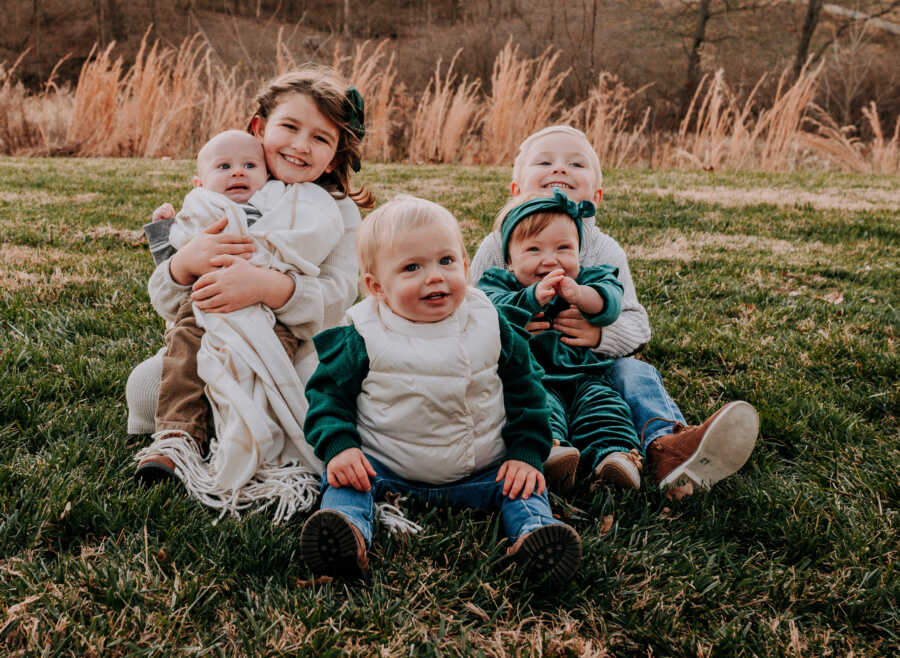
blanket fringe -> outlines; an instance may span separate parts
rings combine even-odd
[[[185,431],[167,430],[153,434],[153,443],[135,454],[135,461],[139,462],[150,456],[162,455],[172,459],[176,467],[176,473],[190,495],[206,506],[220,511],[219,520],[227,514],[237,518],[241,512],[253,508],[254,513],[276,505],[272,521],[276,525],[290,519],[294,514],[311,510],[317,501],[319,490],[319,477],[312,471],[296,464],[275,465],[266,463],[259,467],[251,480],[237,490],[221,490],[215,479],[218,444],[214,439],[211,443],[209,460],[204,460],[195,441]]]
[[[387,529],[390,534],[416,534],[422,530],[422,527],[406,517],[401,509],[395,505],[386,502],[376,504],[376,514],[378,519]],[[398,498],[397,503],[407,500],[405,498]]]

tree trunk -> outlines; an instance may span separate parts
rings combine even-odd
[[[824,0],[808,0],[807,10],[800,36],[794,62],[793,70],[794,78],[799,77],[800,72],[805,64],[809,55],[809,48],[820,18],[822,9],[824,4]]]
[[[33,0],[32,4],[33,12],[33,23],[32,32],[34,47],[34,54],[37,66],[36,71],[38,79],[43,79],[43,74],[40,55],[40,46],[41,42],[40,27],[40,0]]]
[[[697,11],[697,19],[688,60],[685,84],[682,93],[681,113],[685,113],[690,104],[701,78],[701,51],[706,39],[706,27],[710,18],[710,8],[711,0],[700,0]]]

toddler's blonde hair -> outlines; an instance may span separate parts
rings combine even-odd
[[[468,267],[468,256],[460,227],[454,216],[445,208],[436,203],[409,195],[402,194],[381,206],[366,217],[357,233],[357,252],[361,275],[375,272],[379,253],[395,244],[398,236],[409,230],[437,223],[442,223],[451,226],[467,269]]]
[[[547,135],[555,133],[562,133],[582,139],[586,146],[586,155],[595,174],[594,190],[602,189],[603,176],[599,157],[584,132],[568,125],[561,124],[546,127],[528,136],[521,144],[514,162],[513,168],[512,181],[518,183],[531,145],[538,139]]]

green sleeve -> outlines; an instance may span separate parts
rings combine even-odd
[[[618,277],[618,268],[608,265],[599,265],[601,266],[585,267],[580,270],[576,283],[589,286],[598,292],[603,297],[605,305],[602,313],[584,316],[593,326],[607,326],[613,323],[618,318],[621,311],[623,292],[624,288]]]
[[[303,428],[306,439],[313,447],[316,455],[326,464],[339,453],[350,448],[360,448],[361,440],[356,428],[357,410],[356,400],[369,369],[369,362],[364,340],[352,326],[341,326],[321,332],[313,338],[320,363],[304,389],[309,406]]]
[[[531,354],[528,343],[527,332],[511,323],[498,310],[501,342],[501,354],[498,366],[498,374],[502,382],[506,422],[502,430],[502,435],[507,448],[507,458],[525,462],[542,472],[542,464],[549,454],[552,444],[551,430],[549,422],[550,413],[545,390],[541,382],[543,371]]]
[[[539,305],[535,297],[536,284],[526,287],[519,283],[514,274],[506,269],[494,267],[485,271],[478,283],[478,287],[484,292],[494,305],[511,305],[525,310],[533,315],[545,309]]]

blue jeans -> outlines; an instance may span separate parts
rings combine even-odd
[[[521,498],[511,499],[502,494],[503,481],[494,482],[500,465],[494,466],[461,480],[443,485],[435,485],[408,481],[401,478],[371,456],[366,455],[377,475],[370,479],[373,485],[369,492],[358,491],[350,486],[335,488],[328,485],[326,473],[322,478],[322,494],[321,509],[330,509],[341,513],[360,530],[368,547],[372,542],[375,500],[384,500],[386,493],[394,492],[413,496],[423,501],[436,505],[442,504],[481,510],[499,509],[504,531],[508,539],[513,542],[523,535],[545,525],[560,524],[553,518],[546,493],[538,495],[534,492],[526,501]]]
[[[667,420],[655,420],[649,423],[644,431],[642,447],[645,451],[653,440],[672,432],[674,420],[685,425],[684,418],[679,409],[665,389],[658,371],[651,364],[629,357],[615,359],[609,371],[609,380],[614,389],[620,394],[630,408],[635,428],[639,436],[644,426],[651,418],[658,417]]]

